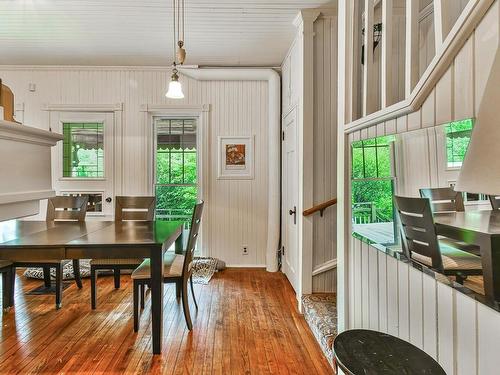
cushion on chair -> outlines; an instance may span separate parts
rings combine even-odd
[[[136,258],[134,259],[93,259],[90,261],[90,265],[108,266],[112,266],[117,265],[117,266],[124,265],[140,265],[143,261],[143,259]]]
[[[182,275],[182,271],[184,262],[184,256],[172,253],[166,253],[164,259],[164,270],[163,277],[167,278],[170,277],[178,277]],[[132,274],[132,279],[151,279],[151,272],[150,259],[146,259],[141,263],[139,267],[134,270]]]
[[[10,261],[4,260],[0,260],[0,268],[8,267],[8,266],[12,265],[12,262]]]
[[[478,270],[482,269],[481,258],[466,252],[462,251],[441,242],[440,248],[444,270]],[[414,252],[411,255],[412,259],[427,266],[432,266],[432,262],[431,258]]]

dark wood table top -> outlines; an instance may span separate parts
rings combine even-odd
[[[466,231],[493,236],[500,236],[500,210],[478,210],[472,211],[450,213],[434,214],[435,225],[443,225],[460,229]]]
[[[388,375],[416,374],[427,375],[447,375],[442,368],[433,358],[423,351],[415,346],[405,341],[393,336],[380,332],[369,330],[356,329],[343,332],[336,337],[333,348],[337,365],[347,374],[362,375],[368,374],[375,375],[381,374]]]
[[[170,221],[133,222],[107,221],[63,222],[29,221],[16,221],[14,222],[7,222],[0,225],[0,249],[7,248],[81,247],[104,246],[112,245],[125,246],[135,246],[140,245],[161,247],[166,239],[171,238],[173,234],[180,232],[182,228],[182,222]]]

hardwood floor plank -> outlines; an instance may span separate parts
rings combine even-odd
[[[262,269],[228,269],[215,275],[208,285],[194,285],[199,307],[197,312],[190,295],[190,306],[194,327],[192,332],[187,330],[180,301],[175,298],[175,285],[165,285],[164,298],[163,353],[158,356],[151,355],[151,305],[149,295],[140,317],[139,333],[133,333],[132,300],[132,282],[129,275],[123,275],[121,289],[114,290],[112,276],[103,276],[98,279],[98,309],[90,309],[90,281],[83,279],[83,289],[79,290],[74,284],[64,291],[62,310],[54,310],[54,296],[36,296],[23,294],[42,283],[18,276],[14,309],[2,314],[2,327],[0,333],[0,373],[60,374],[144,374],[148,373],[181,374],[327,374],[333,373],[302,316],[298,313],[295,295],[287,279],[280,273],[268,273]]]

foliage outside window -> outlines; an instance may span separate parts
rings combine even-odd
[[[351,150],[352,154],[352,220],[355,225],[362,224],[389,223],[394,221],[394,210],[393,203],[394,181],[391,164],[391,142],[394,142],[395,136],[387,136],[354,142],[353,141]],[[388,226],[389,230],[393,230],[391,226]]]
[[[197,200],[198,193],[197,184],[197,160],[196,137],[196,119],[156,119],[155,123],[157,135],[156,170],[156,218],[166,220],[182,220],[189,221],[193,207]]]
[[[104,128],[103,123],[63,123],[63,177],[76,178],[104,178],[104,153],[103,134]]]
[[[464,160],[470,141],[472,133],[473,123],[472,119],[465,120],[452,122],[445,126],[446,140],[447,166],[449,168],[460,168]]]

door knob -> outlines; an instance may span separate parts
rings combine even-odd
[[[112,198],[111,197],[107,197],[106,200],[107,203],[111,203],[112,202]]]
[[[289,213],[290,217],[292,214],[294,217],[294,224],[296,224],[296,207],[295,205],[292,211],[290,208]]]

